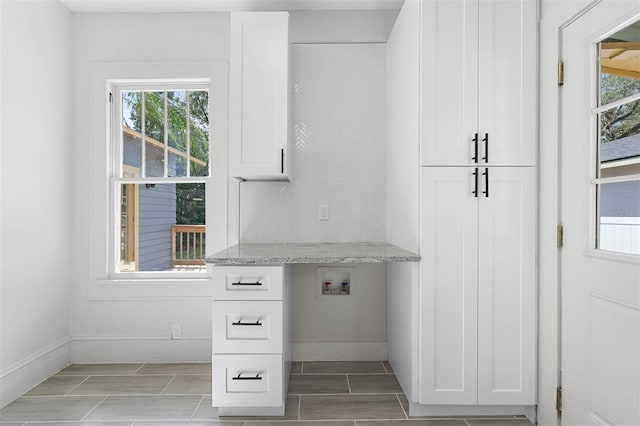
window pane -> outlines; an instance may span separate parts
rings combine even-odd
[[[139,177],[139,171],[141,167],[141,94],[138,90],[129,92],[122,92],[122,141],[123,145],[122,149],[123,161],[123,165],[121,177]],[[135,169],[138,173],[130,174]],[[130,170],[126,170],[128,165]]]
[[[203,271],[204,267],[206,230],[205,223],[205,183],[190,183],[188,184],[122,184],[120,188],[121,194],[120,223],[120,272],[188,270]]]
[[[187,176],[186,161],[187,119],[187,91],[175,91],[173,92],[167,92],[168,106],[167,116],[169,153],[168,176]]]
[[[209,95],[207,91],[193,91],[189,93],[190,113],[190,151],[191,159],[190,170],[191,176],[208,176],[209,172],[208,168],[209,150]]]
[[[171,152],[169,152],[169,156],[168,170],[169,176],[180,176],[182,177],[187,176],[187,160],[185,156]]]
[[[137,132],[141,132],[141,93],[138,91],[132,91],[126,92],[122,91],[122,112],[123,126],[131,129]]]
[[[146,167],[145,174],[146,177],[161,177],[165,176],[164,165],[164,139],[165,117],[164,92],[144,92],[145,114],[145,125],[144,132],[146,136],[145,141],[145,163]]]

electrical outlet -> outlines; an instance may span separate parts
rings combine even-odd
[[[329,206],[326,204],[322,204],[320,205],[319,206],[319,211],[318,215],[320,221],[328,221],[329,219]]]
[[[181,339],[181,325],[179,324],[173,324],[171,328],[171,338],[175,340],[180,339]]]

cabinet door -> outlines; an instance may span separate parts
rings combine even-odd
[[[425,0],[422,4],[422,46],[421,50],[422,106],[421,165],[457,165],[472,166],[476,161],[483,165],[534,166],[536,161],[537,119],[537,0]]]
[[[231,176],[251,180],[285,180],[288,175],[288,152],[287,148],[288,130],[287,123],[288,105],[288,12],[238,12],[231,14],[230,33],[229,118],[229,155]]]
[[[478,98],[478,2],[461,0],[426,0],[421,3],[422,30],[421,65],[422,93],[421,132],[421,165],[472,165],[474,153],[474,136],[478,130],[478,116],[477,112]]]
[[[535,325],[536,293],[535,240],[537,223],[536,206],[535,169],[528,167],[516,168],[481,168],[482,174],[488,170],[489,176],[481,175],[481,187],[484,192],[488,181],[489,193],[480,192],[479,213],[478,354],[478,404],[535,405],[536,330]]]
[[[421,169],[421,226],[420,301],[421,305],[420,366],[421,373],[419,402],[423,404],[475,404],[477,400],[477,329],[476,325],[477,303],[477,224],[478,200],[473,193],[475,185],[474,168],[450,168],[432,167]]]
[[[536,165],[537,127],[537,2],[533,0],[500,0],[486,1],[479,1],[479,62],[478,131],[480,135],[480,163],[489,165],[532,166]],[[488,134],[488,142],[483,140]]]

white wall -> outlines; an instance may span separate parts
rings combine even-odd
[[[386,264],[344,264],[334,265],[305,264],[293,266],[293,359],[313,361],[352,360],[383,360],[387,358],[386,292]],[[350,268],[351,284],[351,296],[318,296],[317,291],[320,284],[317,279],[317,269],[331,267]]]
[[[386,126],[386,95],[385,44],[298,44],[291,47],[291,77],[290,82],[292,113],[293,162],[291,182],[243,182],[240,189],[240,242],[385,241]],[[329,221],[318,221],[318,208],[320,204],[329,204]]]
[[[139,298],[122,293],[118,296],[117,283],[111,283],[109,300],[94,300],[89,298],[89,290],[97,277],[90,276],[89,232],[91,224],[90,205],[92,190],[89,179],[80,178],[90,175],[91,148],[99,151],[103,146],[89,147],[89,143],[102,144],[91,137],[91,65],[96,63],[182,62],[228,61],[229,39],[229,15],[224,13],[202,13],[194,14],[75,14],[73,33],[73,67],[74,73],[73,90],[75,175],[75,222],[73,283],[72,362],[174,361],[208,361],[211,353],[211,299],[205,295],[189,297],[185,287],[184,294],[174,283],[169,297],[161,297],[165,286],[157,284],[158,294]],[[170,336],[171,324],[181,324],[183,340],[172,340]]]
[[[68,343],[70,332],[71,269],[74,264],[70,236],[73,232],[72,189],[72,171],[74,160],[70,139],[71,13],[58,2],[32,1],[1,1],[0,5],[2,102],[1,210],[0,329],[0,408],[68,363]]]

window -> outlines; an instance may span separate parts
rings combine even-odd
[[[114,204],[113,208],[115,261],[113,265],[115,273],[175,271],[179,272],[202,271],[205,265],[206,241],[206,180],[209,175],[209,137],[209,99],[208,82],[175,83],[165,82],[140,82],[114,83],[111,94],[113,104],[111,117],[112,125],[113,166],[112,189]]]
[[[79,215],[77,240],[89,250],[81,253],[86,262],[78,260],[78,265],[88,265],[81,272],[89,284],[88,293],[89,300],[162,300],[173,298],[209,297],[212,292],[212,281],[198,257],[204,252],[210,254],[236,243],[238,185],[228,181],[227,146],[227,100],[228,64],[220,61],[193,62],[95,63],[91,65],[90,82],[90,103],[87,108],[78,107],[77,120],[88,123],[87,134],[81,134],[82,145],[78,151],[78,168],[88,177],[76,181],[80,195],[77,208],[87,212]],[[181,250],[178,235],[174,240],[164,232],[162,248],[155,252],[150,251],[157,241],[143,239],[145,232],[152,230],[157,216],[173,216],[174,232],[185,231],[174,209],[180,205],[175,196],[164,198],[164,204],[156,205],[145,204],[143,197],[153,191],[156,196],[181,189],[191,201],[189,207],[203,209],[204,220],[196,224],[200,231],[206,223],[206,232],[201,236],[189,236],[189,247],[184,235]],[[194,123],[193,104],[189,101],[189,126],[171,133],[174,107],[169,107],[169,92],[184,92],[185,97],[174,95],[181,114],[186,115],[186,91],[208,94],[208,155],[204,156],[191,146]],[[144,266],[144,255],[164,258],[164,266]],[[123,139],[125,134],[132,138],[130,146],[137,145],[136,153],[125,153]],[[137,121],[131,118],[131,105],[136,107],[136,102],[127,98],[140,95],[140,100],[134,113],[140,113]],[[176,250],[179,265],[169,267],[172,250]],[[161,119],[154,120],[146,112],[161,114]],[[152,110],[153,102],[161,99],[161,107]],[[147,92],[153,100],[147,105]],[[186,261],[200,261],[195,266]],[[175,241],[176,248],[171,249],[171,241]],[[141,107],[144,92],[145,108]]]
[[[596,188],[596,227],[596,248],[603,250],[628,254],[640,255],[640,22],[636,22],[612,35],[598,44],[599,53],[598,106],[595,111],[597,118],[599,145],[595,184]]]

